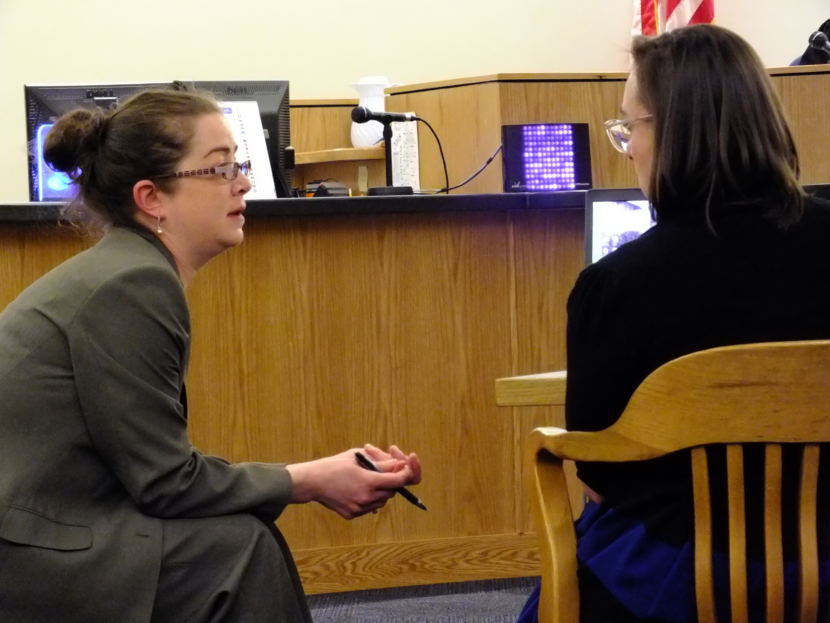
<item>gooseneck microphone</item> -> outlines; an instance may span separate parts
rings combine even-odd
[[[386,124],[393,122],[416,121],[418,117],[413,113],[383,112],[374,112],[363,106],[357,106],[352,110],[351,117],[353,122],[360,123],[364,123],[370,121],[377,121]]]
[[[808,40],[810,47],[819,50],[821,50],[830,55],[830,41],[828,41],[828,37],[821,31],[816,31],[810,35]]]

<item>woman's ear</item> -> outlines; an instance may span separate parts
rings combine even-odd
[[[157,221],[165,216],[162,213],[162,202],[159,194],[159,190],[153,182],[144,178],[135,183],[132,190],[133,198],[135,204],[138,209],[139,215],[145,215],[153,221]]]

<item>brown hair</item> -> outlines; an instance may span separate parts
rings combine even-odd
[[[132,196],[132,188],[137,181],[171,173],[187,152],[194,129],[194,119],[202,115],[220,112],[217,102],[210,94],[176,89],[174,82],[174,88],[143,91],[129,98],[116,108],[106,111],[99,109],[76,109],[61,116],[47,136],[43,158],[56,170],[67,173],[80,190],[74,206],[90,210],[101,220],[113,225],[134,223],[135,206]],[[155,181],[159,187],[169,191],[176,182],[175,178]]]
[[[804,192],[798,181],[799,168],[797,151],[780,103],[762,63],[752,48],[734,32],[712,25],[698,25],[679,29],[654,38],[636,37],[633,43],[632,52],[640,99],[654,117],[655,143],[649,193],[657,220],[702,209],[710,228],[714,217],[737,205],[758,204],[768,218],[783,228],[799,220],[803,213]]]

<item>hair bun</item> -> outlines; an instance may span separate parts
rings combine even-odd
[[[100,109],[76,109],[62,115],[48,134],[44,147],[44,159],[55,170],[64,172],[72,176],[78,169],[82,169],[99,151],[104,140],[109,118],[109,115]]]

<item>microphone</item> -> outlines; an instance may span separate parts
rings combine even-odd
[[[364,123],[370,121],[377,121],[386,124],[393,122],[413,121],[417,119],[416,113],[380,112],[374,112],[363,106],[357,106],[352,110],[351,117],[353,122],[360,123]]]
[[[810,48],[821,50],[830,55],[830,41],[828,41],[828,37],[821,31],[816,31],[810,35],[808,40]]]

